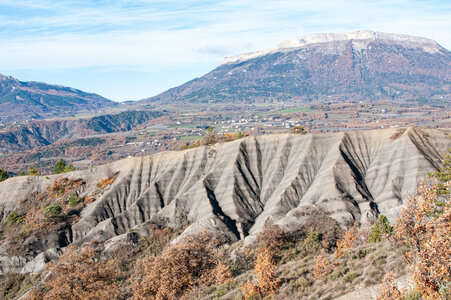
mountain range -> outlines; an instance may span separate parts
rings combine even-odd
[[[403,100],[436,99],[447,101],[451,98],[451,52],[441,46],[431,39],[369,31],[358,31],[344,34],[315,34],[286,41],[273,48],[226,58],[221,65],[203,76],[150,98],[128,104],[133,107],[162,103],[227,103],[244,102],[248,103],[289,101],[298,102],[341,100]],[[84,92],[76,89],[36,82],[22,82],[12,77],[0,75],[0,122],[6,122],[67,116],[83,112],[98,112],[106,108],[117,107],[117,103],[95,94]]]
[[[430,39],[369,31],[359,31],[345,34],[316,34],[289,40],[269,49],[226,58],[221,65],[207,74],[144,101],[147,102],[251,102],[293,101],[364,100],[401,100],[429,98],[451,99],[451,52]]]

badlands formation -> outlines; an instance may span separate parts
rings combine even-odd
[[[128,158],[111,164],[60,175],[15,177],[0,183],[0,221],[5,222],[8,214],[15,210],[20,210],[21,201],[33,194],[42,193],[58,179],[66,177],[83,181],[76,192],[80,198],[94,195],[94,200],[81,211],[77,222],[64,226],[45,237],[27,241],[34,251],[32,256],[13,256],[7,253],[4,240],[0,246],[0,272],[41,272],[45,262],[57,255],[57,250],[72,244],[79,246],[95,242],[104,243],[106,251],[122,243],[135,241],[146,234],[151,223],[174,227],[189,224],[180,237],[205,229],[226,234],[231,242],[239,240],[249,240],[261,230],[266,220],[270,219],[289,230],[301,225],[311,216],[326,215],[336,220],[343,228],[348,227],[356,221],[363,225],[373,221],[380,214],[385,214],[393,223],[399,210],[409,197],[413,196],[420,180],[428,172],[436,170],[440,165],[441,155],[451,144],[449,130],[408,128],[321,134],[298,135],[292,134],[249,137],[231,142],[175,152],[164,152],[149,156]],[[111,185],[100,193],[93,193],[97,184],[109,170],[116,174],[116,179]]]

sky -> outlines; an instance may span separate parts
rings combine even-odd
[[[96,0],[0,0],[0,74],[13,76],[22,81],[36,81],[69,86],[89,92],[93,92],[115,101],[136,100],[147,98],[207,73],[219,65],[224,57],[269,48],[285,40],[313,33],[346,32],[361,30],[371,30],[432,38],[445,48],[451,50],[451,1],[403,0],[270,0],[229,0],[221,1],[188,0],[184,1],[124,0],[120,1]]]

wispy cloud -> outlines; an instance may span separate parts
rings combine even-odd
[[[105,78],[105,86],[93,86],[92,80],[85,83],[79,78],[80,88],[97,91],[114,99],[135,98],[144,98],[178,83],[188,80],[195,74],[199,75],[219,64],[223,57],[270,47],[286,39],[306,34],[321,32],[342,32],[366,29],[431,37],[446,47],[451,49],[451,1],[401,0],[368,0],[346,1],[333,0],[315,1],[311,0],[301,1],[288,0],[270,1],[264,0],[182,1],[126,0],[119,1],[43,0],[39,1],[25,0],[0,0],[0,72],[11,74],[22,74],[57,73],[60,79],[77,69],[98,70]],[[125,70],[148,75],[149,84],[128,90],[127,77],[120,89],[108,84],[108,77],[115,78]],[[168,70],[176,72],[183,70],[183,74],[171,75]],[[166,76],[168,84],[164,84],[162,76]],[[174,78],[178,78],[180,82],[174,82]]]

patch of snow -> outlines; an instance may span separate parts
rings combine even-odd
[[[331,33],[313,34],[288,40],[281,43],[272,48],[225,58],[222,63],[222,65],[231,63],[235,63],[244,61],[263,56],[268,54],[301,48],[307,45],[325,43],[339,41],[352,40],[354,49],[355,49],[360,51],[368,46],[364,41],[373,40],[395,42],[406,44],[411,47],[420,48],[429,53],[435,53],[440,51],[439,46],[434,40],[426,38],[399,34],[392,34],[366,30],[362,31],[359,31],[347,33]],[[367,48],[371,49],[371,45]]]

